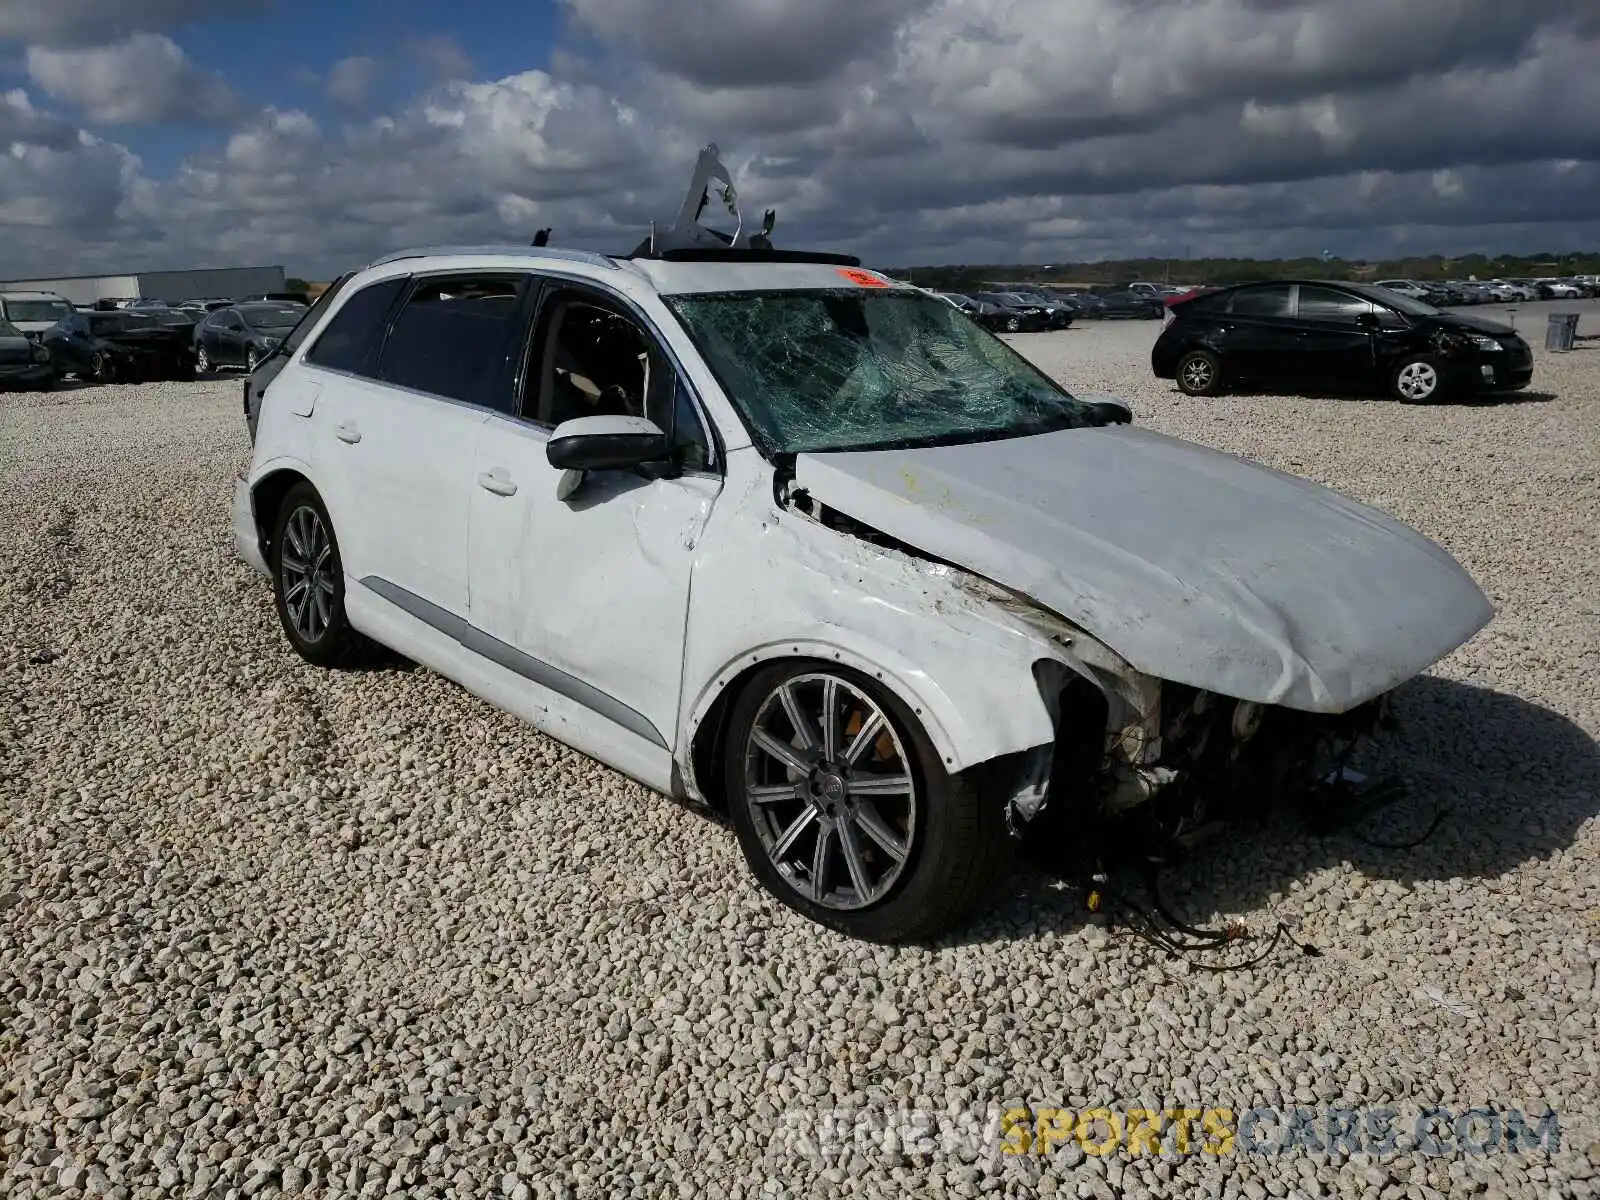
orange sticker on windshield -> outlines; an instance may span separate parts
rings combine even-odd
[[[886,288],[891,285],[883,278],[869,271],[851,268],[838,268],[838,274],[860,286],[878,288]]]

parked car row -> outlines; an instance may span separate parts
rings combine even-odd
[[[1170,292],[1146,290],[1157,285],[1133,284],[1128,286],[1097,291],[1056,291],[1041,287],[1025,286],[967,294],[933,291],[929,293],[957,307],[987,329],[1013,333],[1067,329],[1075,320],[1098,318],[1161,319],[1165,310],[1164,302]],[[1170,289],[1174,294],[1185,289]]]
[[[68,375],[96,383],[192,378],[220,367],[238,366],[252,372],[309,310],[299,298],[258,296],[240,300],[218,298],[189,300],[170,305],[159,300],[101,301],[81,307],[52,292],[0,292],[0,388],[51,388]]]
[[[1420,281],[1405,279],[1381,279],[1376,285],[1438,307],[1498,303],[1513,303],[1555,299],[1578,299],[1600,297],[1600,277],[1581,276],[1565,278]]]

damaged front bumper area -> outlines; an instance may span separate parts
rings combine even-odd
[[[1198,836],[1208,825],[1262,813],[1276,804],[1299,801],[1340,767],[1354,744],[1373,733],[1389,717],[1388,693],[1337,716],[1309,713],[1228,698],[1181,684],[1161,684],[1157,707],[1130,742],[1127,729],[1111,735],[1098,779],[1090,784],[1091,801],[1103,813],[1116,816],[1141,807],[1167,837],[1179,841]],[[1083,785],[1074,779],[1063,786]]]
[[[1239,699],[1145,675],[1082,630],[1015,597],[986,588],[987,597],[1051,639],[1073,662],[1041,661],[1035,665],[1035,678],[1056,730],[1055,741],[1017,758],[1006,790],[1008,823],[1018,833],[1048,812],[1052,827],[1064,819],[1092,823],[1131,819],[1142,828],[1141,845],[1194,841],[1218,825],[1301,800],[1341,766],[1355,745],[1390,720],[1390,692],[1338,714],[1314,713]]]

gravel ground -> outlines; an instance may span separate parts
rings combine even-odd
[[[226,529],[230,478],[246,456],[236,380],[0,397],[0,1188],[5,1195],[769,1196],[918,1195],[1600,1196],[1600,752],[1600,349],[1540,357],[1533,390],[1513,402],[1421,410],[1374,401],[1249,396],[1193,401],[1148,377],[1153,324],[1129,322],[1015,340],[1075,388],[1123,394],[1146,423],[1333,484],[1420,527],[1467,563],[1500,612],[1491,628],[1401,694],[1402,725],[1369,758],[1411,783],[1412,797],[1369,827],[1392,838],[1421,829],[1441,803],[1451,810],[1435,838],[1410,852],[1381,851],[1347,834],[1315,839],[1286,817],[1204,852],[1169,879],[1168,900],[1198,922],[1237,916],[1259,931],[1284,922],[1321,957],[1284,952],[1248,972],[1192,972],[1085,918],[1077,892],[1023,868],[990,919],[945,948],[898,951],[850,943],[803,922],[756,890],[730,833],[544,738],[425,671],[393,663],[327,674],[291,656],[264,588],[233,556]],[[995,1114],[1009,1106],[1396,1110],[1397,1150],[1246,1152],[1088,1155],[1070,1138],[1046,1154],[999,1154]],[[1436,1146],[1411,1139],[1420,1110],[1557,1112],[1561,1148],[1465,1154],[1445,1127]],[[872,1121],[890,1120],[901,1140],[864,1137]]]

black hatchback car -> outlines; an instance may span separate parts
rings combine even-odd
[[[1216,395],[1232,383],[1265,384],[1329,393],[1388,394],[1407,403],[1429,403],[1455,395],[1521,389],[1532,380],[1532,356],[1529,346],[1511,327],[1470,316],[1451,313],[1380,287],[1362,284],[1291,281],[1237,285],[1182,298],[1169,304],[1167,322],[1151,353],[1155,376],[1173,380],[1189,395]]]

